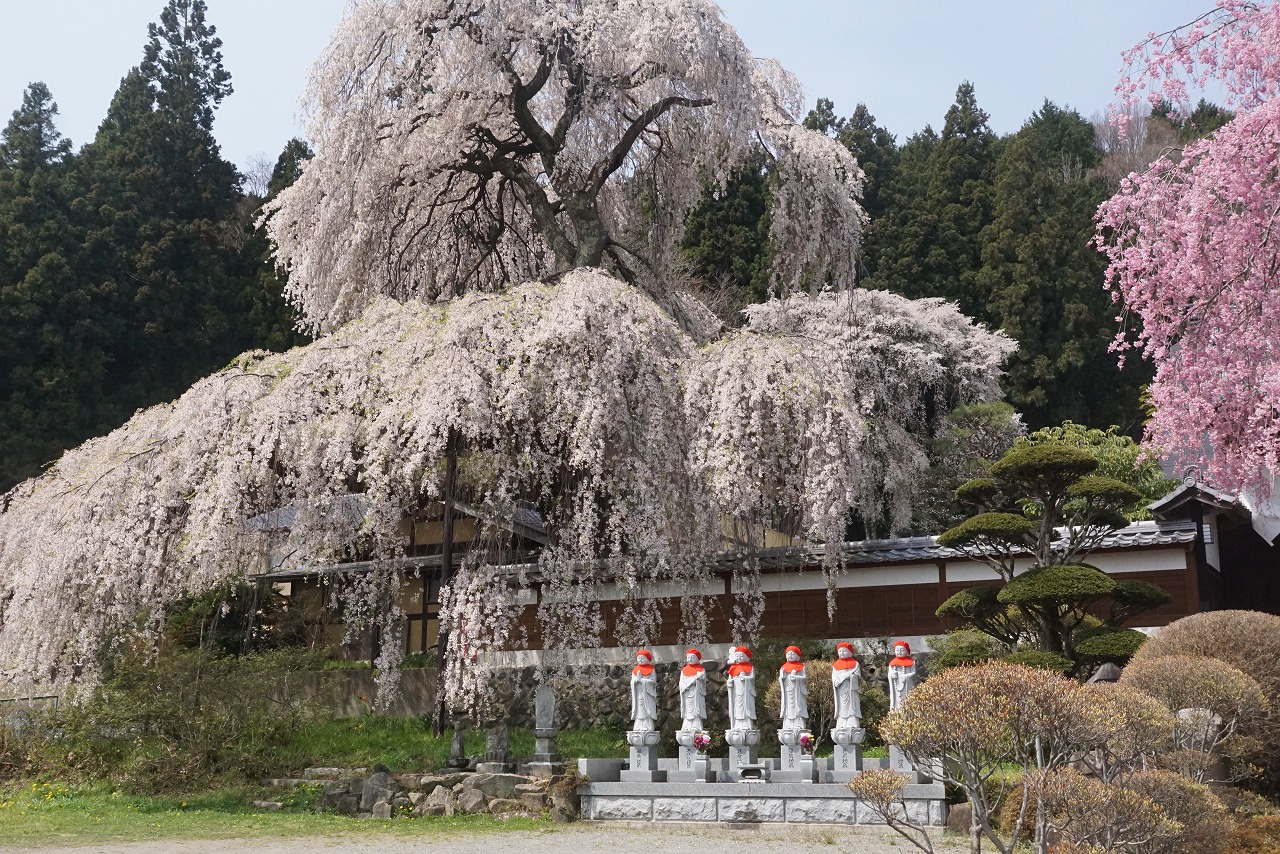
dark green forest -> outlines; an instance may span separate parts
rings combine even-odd
[[[42,470],[68,448],[119,427],[138,409],[170,399],[249,348],[282,350],[302,342],[258,220],[262,205],[295,179],[311,151],[297,139],[282,150],[269,181],[252,181],[222,157],[213,132],[215,110],[233,91],[218,39],[200,1],[171,2],[147,34],[139,64],[125,73],[95,137],[77,150],[58,130],[54,92],[34,81],[0,135],[0,493]],[[1139,141],[1119,142],[1075,111],[1046,101],[1012,136],[994,135],[972,85],[963,83],[938,132],[929,126],[900,143],[860,104],[845,118],[823,98],[804,122],[847,146],[867,173],[863,203],[869,218],[859,252],[860,285],[918,297],[942,297],[1019,342],[1005,381],[1006,397],[1032,430],[1069,421],[1138,435],[1143,417],[1141,394],[1151,370],[1135,360],[1122,372],[1107,347],[1114,333],[1116,308],[1103,288],[1103,259],[1090,245],[1095,209],[1126,173],[1154,159],[1166,144],[1212,131],[1226,117],[1207,103],[1180,123],[1159,109],[1147,118]],[[769,297],[770,161],[762,150],[724,186],[710,185],[686,221],[685,260],[734,322],[735,308]]]

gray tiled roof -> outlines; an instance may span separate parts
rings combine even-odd
[[[842,547],[842,557],[845,565],[874,564],[961,559],[968,557],[966,552],[938,545],[935,536],[845,542]],[[1195,522],[1188,520],[1146,521],[1133,523],[1106,536],[1097,550],[1185,545],[1194,542],[1196,535]],[[797,547],[765,549],[758,554],[762,568],[790,567],[822,562],[822,549]],[[715,563],[724,565],[741,562],[741,554],[726,552],[716,556]],[[1210,528],[1205,526],[1205,542],[1211,541]]]

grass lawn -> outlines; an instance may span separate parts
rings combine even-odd
[[[43,844],[90,844],[99,842],[152,840],[174,838],[205,839],[359,834],[363,839],[373,834],[437,836],[553,827],[547,821],[517,818],[499,821],[486,815],[370,821],[313,812],[315,789],[287,790],[228,789],[182,797],[146,797],[127,795],[104,786],[76,787],[55,783],[36,783],[17,790],[0,791],[0,846]],[[251,806],[254,799],[286,801],[285,809],[267,813]]]

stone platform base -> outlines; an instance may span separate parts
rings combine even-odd
[[[873,811],[853,797],[844,784],[764,783],[620,783],[595,782],[579,788],[582,819],[598,821],[671,821],[692,822],[873,825],[882,823]],[[940,784],[911,784],[903,792],[909,816],[920,824],[937,827],[946,825],[945,788]]]

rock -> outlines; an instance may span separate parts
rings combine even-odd
[[[546,786],[535,783],[518,784],[514,788],[517,795],[521,795],[531,793],[538,793],[540,794],[545,792]]]
[[[365,777],[350,777],[339,781],[340,785],[345,786],[346,790],[351,793],[358,796],[362,794],[365,781]]]
[[[470,774],[467,772],[453,772],[439,776],[442,785],[451,789],[455,786],[462,783]]]
[[[393,809],[398,809],[410,806],[412,802],[408,797],[398,796],[391,799],[391,805]]]
[[[528,811],[525,805],[519,800],[499,798],[489,802],[488,807],[491,814],[496,817],[510,817],[514,815],[526,815]]]
[[[443,787],[437,787],[422,801],[414,808],[414,815],[421,815],[453,816],[456,808],[456,799],[450,790]]]
[[[391,819],[393,808],[389,801],[380,801],[374,805],[370,816],[375,819]]]
[[[384,768],[376,771],[365,781],[361,791],[360,811],[371,811],[375,805],[385,802],[389,803],[399,790],[399,786]]]
[[[525,806],[525,809],[536,815],[540,815],[546,807],[547,801],[546,795],[541,792],[525,792],[520,794],[519,799],[521,803]]]
[[[460,795],[464,790],[464,784],[460,782],[449,788],[455,795]]]
[[[277,811],[283,809],[285,803],[281,802],[260,800],[255,800],[251,802],[255,808],[266,811]]]
[[[353,816],[359,812],[359,797],[354,794],[348,793],[341,796],[338,800],[334,810],[337,814]]]
[[[463,784],[465,790],[471,789],[481,791],[488,799],[513,799],[517,794],[516,786],[529,783],[528,778],[512,774],[486,774],[470,776]]]
[[[407,793],[407,797],[410,803],[414,806],[416,806],[425,799],[426,793],[419,791],[411,791]]]
[[[445,807],[438,805],[428,805],[424,803],[414,809],[412,815],[415,817],[443,817],[447,815]]]
[[[483,812],[487,803],[487,799],[484,793],[477,789],[471,788],[464,791],[458,798],[456,805],[456,811],[463,814],[477,814]]]
[[[946,825],[948,830],[965,836],[969,836],[972,817],[972,807],[969,803],[950,805]]]
[[[424,794],[429,794],[435,789],[445,785],[445,778],[438,776],[428,775],[420,778],[415,787]],[[446,788],[451,788],[451,786],[446,786]]]

